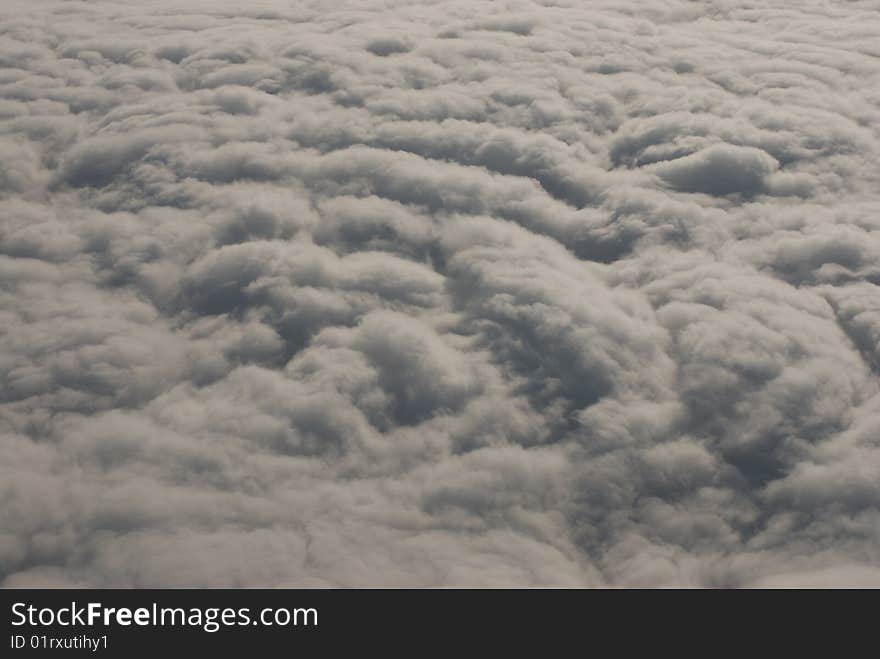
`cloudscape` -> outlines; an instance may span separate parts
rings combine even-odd
[[[875,1],[632,0],[151,2],[2,0],[0,17],[0,583],[6,586],[755,586],[880,585],[880,5]]]

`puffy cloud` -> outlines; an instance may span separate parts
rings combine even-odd
[[[685,192],[699,192],[715,195],[724,195],[734,193],[753,195],[763,190],[765,186],[765,178],[778,168],[778,164],[772,157],[758,149],[746,147],[736,147],[718,144],[707,148],[690,155],[656,164],[652,169],[657,175],[676,189]]]
[[[876,584],[880,567],[880,426],[880,212],[878,8],[868,1],[804,8],[793,2],[531,2],[486,3],[264,2],[257,8],[197,0],[138,5],[10,0],[0,10],[0,528],[0,579],[4,585],[174,586],[407,585],[855,586]]]

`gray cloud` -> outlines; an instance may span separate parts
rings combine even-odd
[[[261,3],[259,9],[199,0],[134,4],[9,0],[0,11],[0,575],[3,585],[79,584],[92,586],[465,585],[745,586],[877,585],[880,572],[880,388],[880,230],[878,10],[875,3],[628,2],[392,3]]]
[[[761,192],[765,187],[765,179],[778,168],[778,163],[766,153],[758,149],[717,144],[690,155],[656,164],[652,169],[661,178],[677,190],[685,192],[699,192],[715,195],[723,195],[737,193],[750,196]]]

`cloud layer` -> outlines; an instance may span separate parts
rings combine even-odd
[[[9,2],[0,9],[0,574],[3,585],[175,586],[382,585],[880,585],[880,9],[875,2],[519,2],[196,2]]]

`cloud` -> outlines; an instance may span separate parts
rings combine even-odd
[[[880,387],[880,208],[877,10],[866,1],[804,9],[791,3],[699,2],[481,3],[267,2],[251,11],[229,3],[10,2],[0,9],[0,556],[3,585],[172,586],[531,586],[857,586],[877,583]]]
[[[758,149],[725,145],[714,145],[690,155],[656,164],[651,170],[677,190],[685,192],[699,192],[718,196],[735,193],[753,195],[763,190],[765,186],[765,179],[778,168],[778,163],[766,153]]]

